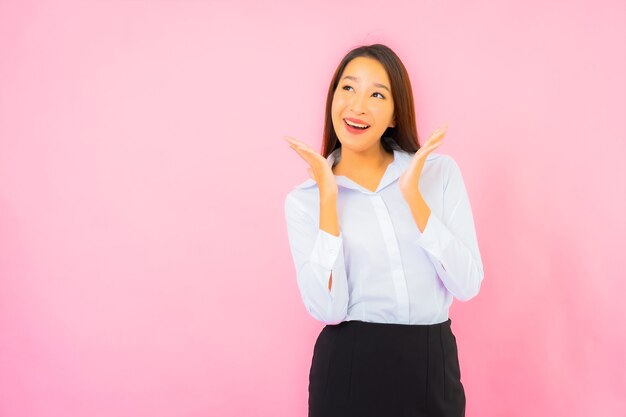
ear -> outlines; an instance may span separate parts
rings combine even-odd
[[[396,126],[396,118],[394,114],[394,116],[390,126],[391,128],[395,128]]]

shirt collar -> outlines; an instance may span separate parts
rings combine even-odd
[[[401,149],[393,149],[394,159],[388,166],[379,184],[377,192],[381,190],[399,178],[411,161],[412,155]],[[358,190],[365,193],[371,194],[375,193],[359,185],[345,176],[341,175],[334,175],[338,186],[350,189]],[[327,158],[328,165],[332,168],[341,158],[341,146],[332,152]],[[315,180],[311,178],[296,186],[296,188],[306,188],[311,187],[317,184]]]

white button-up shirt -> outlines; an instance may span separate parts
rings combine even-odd
[[[319,228],[320,209],[318,184],[311,178],[296,186],[285,198],[285,212],[289,242],[301,298],[311,316],[328,325],[350,320],[386,323],[413,324],[434,324],[446,321],[453,297],[465,302],[478,294],[483,277],[483,269],[470,204],[459,167],[451,156],[431,152],[427,157],[420,176],[419,189],[431,212],[423,234],[417,227],[409,207],[398,186],[398,178],[408,166],[414,154],[394,149],[394,160],[387,168],[376,191],[372,192],[342,175],[335,175],[339,190],[337,204],[340,235],[335,236]],[[331,167],[341,158],[341,147],[326,158]],[[332,287],[327,288],[332,270]]]

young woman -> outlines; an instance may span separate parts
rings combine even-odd
[[[285,211],[289,241],[301,296],[308,313],[325,324],[315,343],[309,377],[309,417],[355,417],[464,416],[466,400],[461,378],[456,341],[448,314],[453,297],[465,302],[478,294],[483,277],[483,271],[470,204],[459,167],[451,156],[432,152],[442,143],[447,126],[439,129],[420,147],[416,129],[412,89],[406,69],[396,54],[383,44],[354,48],[340,62],[331,81],[327,98],[321,155],[302,142],[285,136],[291,148],[307,162],[310,179],[297,186],[285,197]]]

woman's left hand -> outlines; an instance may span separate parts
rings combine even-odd
[[[399,187],[406,200],[419,192],[418,183],[426,159],[429,153],[442,144],[442,140],[447,131],[448,125],[447,123],[435,131],[434,131],[423,146],[413,156],[409,166],[399,178]]]

